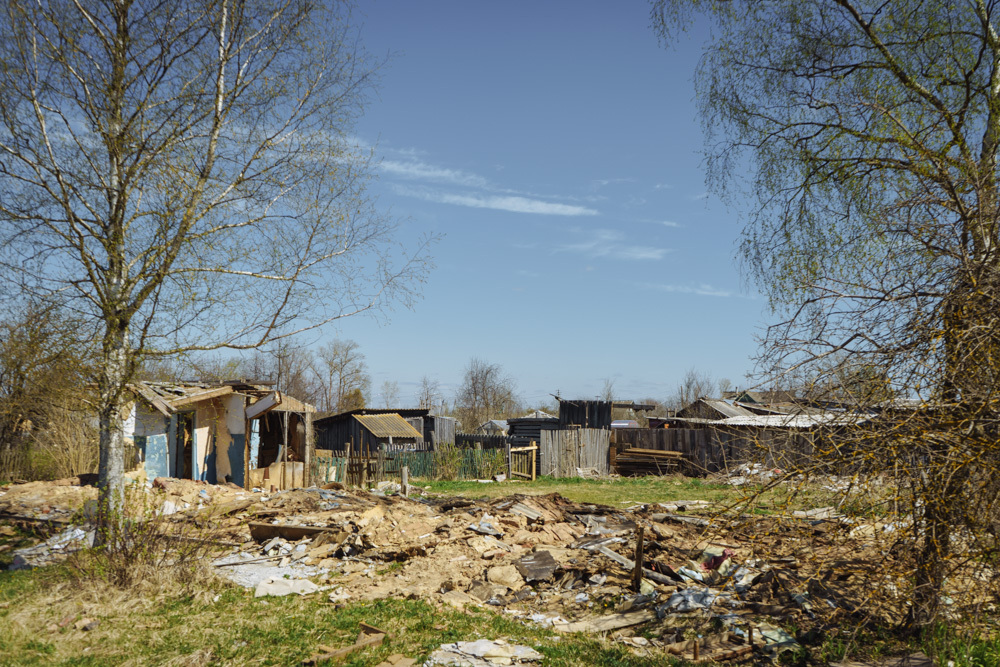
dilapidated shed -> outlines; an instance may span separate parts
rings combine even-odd
[[[135,397],[126,425],[125,436],[133,442],[139,464],[149,477],[172,477],[217,483],[228,481],[244,486],[249,482],[251,469],[265,468],[276,462],[302,463],[302,470],[307,472],[314,448],[312,429],[313,406],[277,391],[267,384],[232,381],[223,383],[183,383],[137,382],[128,386]]]

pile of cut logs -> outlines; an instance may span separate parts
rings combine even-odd
[[[628,476],[663,475],[678,471],[683,456],[682,452],[632,448],[617,453],[613,446],[611,452],[611,465],[619,475]]]

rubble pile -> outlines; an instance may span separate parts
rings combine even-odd
[[[513,495],[493,500],[392,495],[393,488],[373,493],[345,489],[336,484],[271,493],[183,480],[157,479],[143,486],[151,503],[169,524],[202,526],[225,551],[213,564],[219,574],[255,591],[255,595],[322,595],[333,604],[390,597],[417,598],[458,607],[480,605],[564,632],[605,633],[637,653],[670,654],[689,660],[738,660],[755,651],[777,652],[797,647],[796,639],[779,628],[791,622],[803,630],[830,616],[851,611],[852,592],[864,587],[862,547],[843,537],[853,528],[828,507],[783,518],[752,516],[713,522],[708,518],[711,505],[705,501],[639,505],[626,510],[571,502],[556,494],[541,496]],[[39,506],[27,498],[47,495],[40,485],[28,491],[14,486],[0,497],[0,514],[33,517]],[[57,499],[88,500],[90,490],[68,495],[55,483],[48,487]],[[824,563],[843,562],[839,571],[817,571],[811,563],[822,552]],[[73,515],[74,510],[51,501],[47,514]],[[470,647],[455,647],[441,654],[441,664]],[[32,548],[50,555],[56,546],[42,544]],[[36,563],[52,562],[36,553]]]

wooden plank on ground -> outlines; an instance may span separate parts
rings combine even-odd
[[[273,538],[278,537],[291,541],[295,541],[305,537],[312,536],[321,533],[327,532],[331,529],[327,527],[301,526],[297,525],[273,524],[258,522],[250,522],[249,526],[252,538],[259,543]]]

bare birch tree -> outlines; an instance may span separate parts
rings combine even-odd
[[[88,323],[99,346],[100,487],[105,508],[120,495],[123,471],[122,413],[129,400],[126,386],[142,360],[186,350],[249,349],[281,335],[380,306],[406,294],[421,274],[422,249],[394,258],[394,226],[374,210],[366,195],[367,161],[350,148],[348,135],[372,82],[372,66],[359,47],[347,3],[292,0],[8,0],[0,11],[0,262],[7,293],[57,301]]]
[[[440,408],[443,400],[440,388],[440,384],[437,380],[425,375],[421,379],[420,387],[418,391],[418,407],[423,409],[434,410]]]
[[[455,412],[464,429],[471,431],[490,419],[504,419],[514,415],[519,407],[519,401],[516,396],[514,381],[507,375],[499,364],[493,364],[478,358],[473,358],[466,368],[462,385],[458,389],[455,399]]]
[[[324,345],[317,354],[316,373],[318,377],[320,404],[321,409],[328,412],[337,413],[364,407],[366,395],[369,393],[371,382],[364,355],[360,350],[359,344],[351,340],[333,340]]]

